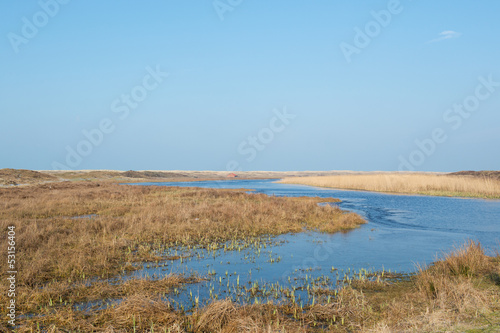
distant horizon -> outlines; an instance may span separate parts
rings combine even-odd
[[[28,170],[42,172],[77,172],[100,171],[117,171],[121,172],[132,171],[141,171],[164,172],[214,172],[229,173],[233,172],[236,173],[241,172],[245,173],[256,172],[348,172],[371,173],[381,172],[382,173],[392,173],[396,172],[407,173],[452,173],[466,171],[482,172],[483,171],[500,171],[500,170],[463,170],[441,171],[409,171],[387,170],[337,170],[333,169],[329,170],[315,170],[311,169],[301,170],[244,170],[238,171],[216,170],[210,170],[206,169],[202,170],[188,169],[85,169],[63,170],[40,169],[10,168],[6,167],[1,169]]]

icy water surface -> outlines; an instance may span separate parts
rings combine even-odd
[[[169,273],[194,273],[206,277],[208,281],[188,286],[173,298],[185,307],[198,301],[204,303],[214,298],[230,298],[243,303],[250,303],[273,299],[279,300],[290,297],[290,290],[297,302],[306,304],[314,301],[309,288],[334,288],[338,280],[363,270],[363,276],[372,271],[393,271],[410,273],[415,271],[415,264],[425,265],[435,260],[437,256],[470,239],[480,241],[485,248],[491,251],[500,248],[500,200],[486,200],[404,195],[394,195],[370,192],[326,189],[299,185],[279,184],[272,180],[228,180],[218,181],[159,183],[144,183],[135,185],[180,186],[218,188],[240,188],[251,189],[258,193],[280,196],[312,196],[340,198],[342,202],[337,204],[343,209],[353,211],[365,217],[368,223],[353,231],[331,235],[309,232],[262,239],[252,246],[233,246],[236,250],[221,250],[209,252],[205,250],[190,250],[186,259],[168,262],[165,267],[150,268],[147,264],[142,270],[135,272],[133,276],[163,276]]]

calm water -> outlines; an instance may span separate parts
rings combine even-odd
[[[297,185],[279,184],[271,180],[230,180],[225,181],[214,181],[171,183],[143,183],[138,185],[178,186],[218,188],[239,188],[252,189],[259,193],[280,196],[307,196],[334,197],[343,200],[338,205],[343,209],[353,211],[365,217],[368,223],[350,232],[330,235],[311,232],[273,237],[259,252],[257,248],[250,248],[240,251],[218,251],[215,256],[200,250],[190,251],[190,259],[172,261],[164,268],[144,268],[133,275],[154,275],[161,276],[168,273],[187,273],[194,272],[208,277],[210,281],[190,286],[178,298],[181,302],[186,300],[186,294],[190,292],[200,297],[201,301],[208,299],[208,286],[222,297],[229,296],[238,300],[238,292],[234,287],[238,278],[240,286],[258,281],[260,285],[276,283],[287,286],[300,286],[305,278],[326,278],[332,287],[337,279],[350,271],[359,269],[413,272],[416,264],[425,265],[434,261],[436,257],[469,239],[478,240],[491,254],[496,249],[500,249],[500,200],[488,200],[383,194],[371,192],[336,190]],[[303,300],[308,297],[303,293]]]

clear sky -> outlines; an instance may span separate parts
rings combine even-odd
[[[327,0],[305,1],[222,0],[76,1],[62,0],[16,1],[9,0],[0,2],[0,168],[50,169],[54,168],[140,170],[407,170],[442,171],[500,169],[500,1],[424,0],[379,1]]]

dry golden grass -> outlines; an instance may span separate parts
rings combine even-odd
[[[124,270],[132,269],[131,263],[142,261],[154,261],[163,259],[156,253],[174,245],[209,246],[233,239],[244,239],[266,234],[273,235],[301,231],[305,228],[329,232],[351,229],[366,222],[360,217],[331,206],[320,207],[316,203],[325,199],[271,197],[261,194],[247,194],[241,191],[143,186],[127,186],[105,183],[56,183],[23,188],[0,189],[0,227],[5,231],[8,225],[16,225],[19,269],[23,272],[21,283],[31,286],[55,279],[69,279],[73,281],[92,276],[108,277]],[[0,245],[6,247],[6,233],[0,237]],[[94,218],[73,218],[94,213]],[[6,262],[1,261],[2,272],[6,271]]]
[[[306,228],[331,232],[352,228],[364,222],[360,217],[329,206],[321,207],[316,204],[325,200],[318,198],[281,198],[247,194],[240,191],[206,189],[122,186],[105,183],[55,183],[22,188],[0,189],[0,224],[4,231],[8,225],[16,225],[19,272],[17,306],[18,314],[33,313],[37,315],[21,320],[18,332],[38,332],[38,326],[48,332],[326,332],[372,331],[385,332],[460,330],[464,327],[494,327],[500,308],[500,259],[487,257],[479,244],[471,242],[410,279],[373,281],[355,281],[335,294],[326,290],[317,296],[316,305],[300,308],[296,303],[239,305],[227,300],[216,301],[189,314],[174,309],[169,301],[169,291],[197,281],[196,277],[169,275],[162,279],[134,279],[111,284],[107,279],[133,267],[136,262],[162,260],[161,251],[177,244],[211,247],[227,240],[246,239],[261,235],[299,232]],[[80,311],[71,306],[76,302],[82,302],[119,299],[108,308]],[[5,262],[0,262],[1,278],[5,284]],[[71,218],[86,214],[97,214],[93,219]],[[0,237],[0,247],[6,248],[6,233]],[[1,293],[0,304],[7,304],[6,293]],[[0,322],[0,331],[8,329]],[[2,306],[0,312],[5,315],[6,308]]]
[[[500,289],[496,277],[500,271],[499,258],[487,257],[479,245],[471,242],[430,267],[407,279],[387,279],[383,281],[356,281],[340,290],[336,297],[327,302],[325,298],[318,298],[318,304],[301,308],[296,304],[273,304],[239,305],[227,300],[214,301],[205,307],[195,309],[194,314],[185,314],[174,309],[166,299],[143,288],[127,296],[119,303],[104,310],[88,312],[77,311],[68,306],[42,310],[43,317],[32,319],[21,327],[19,332],[36,331],[35,321],[42,322],[46,328],[51,328],[55,332],[75,331],[88,332],[188,332],[222,332],[226,333],[247,332],[434,332],[438,331],[461,332],[468,328],[483,328],[492,333],[500,322]],[[456,273],[455,267],[470,266],[469,273]],[[428,293],[430,282],[435,285],[434,292]]]
[[[169,274],[160,279],[144,278],[139,278],[129,279],[125,281],[118,280],[113,282],[112,284],[105,280],[94,281],[90,279],[73,283],[66,281],[58,281],[50,282],[40,287],[33,288],[26,286],[19,287],[17,300],[19,304],[16,310],[26,313],[34,313],[38,311],[41,306],[55,306],[63,304],[69,304],[93,302],[104,300],[120,299],[145,294],[152,295],[155,297],[164,296],[173,290],[173,288],[178,288],[185,284],[200,282],[200,278],[194,276],[186,277],[179,275]]]
[[[306,328],[302,322],[295,320],[288,315],[286,307],[272,304],[263,304],[240,306],[228,300],[222,300],[220,301],[215,301],[192,315],[189,319],[192,324],[192,332],[222,332],[226,333],[241,332],[307,332]]]
[[[17,270],[23,273],[18,275],[17,286],[19,293],[17,307],[18,314],[33,312],[44,312],[43,324],[61,323],[67,315],[76,323],[73,329],[85,324],[84,316],[62,306],[54,310],[53,303],[62,304],[114,298],[133,297],[139,293],[157,297],[160,291],[167,292],[171,286],[194,281],[176,275],[158,281],[133,280],[115,285],[107,284],[106,279],[128,270],[137,269],[136,263],[166,260],[161,254],[165,249],[178,245],[205,247],[215,247],[228,240],[249,240],[262,235],[275,235],[312,229],[327,232],[341,231],[354,228],[366,222],[360,217],[331,206],[319,206],[320,198],[293,198],[271,197],[260,194],[248,194],[240,190],[225,190],[122,185],[90,182],[78,183],[62,182],[18,188],[0,188],[0,228],[7,231],[7,226],[15,225],[16,229]],[[6,261],[1,261],[0,268],[2,281],[6,281]],[[0,247],[6,248],[7,232],[0,235]],[[89,278],[100,278],[102,282],[94,281],[88,287]],[[6,294],[1,294],[0,304],[6,304]],[[124,322],[116,322],[117,327],[123,327]],[[2,307],[1,312],[5,314],[6,308]],[[85,218],[90,214],[95,214],[90,218]],[[104,325],[98,322],[91,325]]]
[[[451,175],[419,174],[382,173],[378,174],[369,174],[345,175],[318,177],[302,177],[284,178],[281,183],[298,184],[344,189],[373,191],[380,192],[433,195],[444,196],[478,197],[485,198],[500,198],[500,180],[490,177],[459,176]]]
[[[420,293],[434,304],[441,309],[460,314],[467,314],[472,311],[484,313],[490,310],[490,306],[488,300],[488,293],[475,288],[475,283],[480,283],[480,280],[474,280],[474,278],[485,277],[493,278],[495,274],[498,275],[497,266],[490,258],[486,256],[480,244],[470,241],[469,243],[457,249],[442,260],[436,262],[433,266],[426,270],[421,269],[416,279],[416,286]]]
[[[390,328],[394,330],[408,331],[412,330],[427,331],[440,331],[445,330],[454,331],[463,325],[472,327],[493,326],[499,323],[492,323],[484,319],[500,311],[500,290],[497,278],[500,271],[499,258],[493,258],[486,256],[480,244],[470,241],[427,269],[420,269],[417,275],[407,282],[403,282],[401,291],[396,294],[392,301],[386,300],[385,309],[380,309],[381,320],[376,326]]]
[[[495,321],[500,311],[500,291],[498,277],[500,272],[499,257],[494,258],[486,256],[480,244],[470,242],[414,276],[402,279],[396,276],[379,282],[366,280],[356,281],[345,287],[328,303],[325,298],[319,298],[316,305],[305,307],[303,311],[295,305],[274,305],[270,304],[246,306],[239,306],[229,301],[218,301],[200,310],[188,319],[194,326],[192,332],[239,332],[243,331],[264,332],[406,332],[464,331],[464,328],[484,328],[494,331],[500,321]],[[428,293],[429,283],[434,283],[436,292]]]

